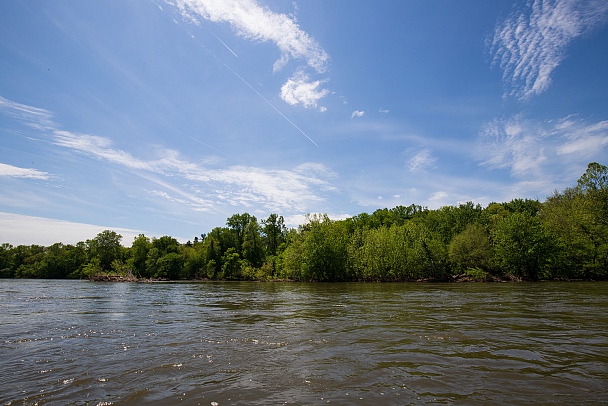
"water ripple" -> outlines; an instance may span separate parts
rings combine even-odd
[[[450,404],[459,405],[510,404],[605,404],[608,400],[605,388],[608,377],[608,283],[479,284],[313,284],[207,283],[158,284],[108,284],[79,281],[35,281],[1,280],[0,305],[9,311],[0,313],[0,405],[64,404],[127,405],[144,403],[197,405],[222,404],[261,405],[279,403],[306,404]]]

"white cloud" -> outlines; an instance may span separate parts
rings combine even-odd
[[[3,225],[0,228],[0,244],[5,242],[15,245],[29,245],[33,244],[49,246],[55,243],[61,242],[65,244],[73,244],[93,238],[99,233],[108,229],[112,230],[123,236],[122,245],[129,246],[135,237],[143,231],[73,222],[53,219],[0,212],[0,223]]]
[[[137,169],[152,170],[152,164],[135,158],[126,152],[111,148],[112,141],[107,138],[93,135],[73,133],[68,131],[55,131],[54,144],[65,147],[99,158],[101,158],[110,162],[120,164],[132,169]]]
[[[577,155],[582,157],[586,157],[595,152],[600,151],[608,145],[608,121],[604,121],[594,124],[588,125],[578,122],[569,121],[564,125],[563,130],[567,130],[565,136],[566,140],[562,145],[557,148],[557,153],[561,155]]]
[[[23,122],[28,126],[38,130],[54,130],[57,126],[52,119],[53,115],[45,109],[38,108],[15,102],[7,99],[0,96],[0,112],[8,116]]]
[[[320,175],[329,178],[337,176],[337,174],[329,168],[323,164],[319,163],[311,162],[306,162],[295,167],[294,170],[299,173],[305,175]]]
[[[439,191],[432,193],[430,197],[429,196],[429,201],[434,202],[441,201],[445,200],[448,196],[448,192],[447,194],[445,191]]]
[[[55,145],[135,171],[137,175],[164,189],[160,191],[154,188],[150,194],[178,204],[185,204],[196,210],[210,210],[214,207],[239,204],[244,206],[263,205],[270,210],[303,211],[311,204],[325,201],[318,193],[338,190],[327,181],[336,175],[326,166],[316,163],[305,163],[290,169],[268,169],[246,166],[233,166],[225,168],[214,168],[206,164],[194,163],[183,158],[174,150],[157,148],[156,154],[159,158],[146,160],[134,156],[128,152],[114,147],[110,138],[61,130],[54,130],[50,134]],[[15,103],[2,98],[0,107],[4,112],[16,110],[29,113],[18,117],[28,125],[53,116],[45,110]],[[46,179],[51,176],[45,172],[2,164],[0,168],[0,175],[7,176]],[[169,176],[172,182],[165,182],[158,175]]]
[[[549,134],[539,124],[524,119],[519,115],[506,120],[495,120],[486,124],[480,135],[480,139],[483,157],[483,165],[493,168],[510,169],[514,176],[521,177],[538,174],[542,171],[541,164],[548,159],[545,154],[547,144],[543,141]]]
[[[425,170],[431,167],[436,160],[436,158],[432,154],[432,150],[425,148],[420,150],[416,149],[408,149],[405,154],[410,156],[408,160],[407,165],[409,171],[413,172],[417,172]]]
[[[605,159],[605,151],[608,146],[608,121],[591,123],[570,117],[557,120],[543,121],[528,120],[519,115],[506,119],[498,119],[486,124],[479,135],[477,149],[477,154],[481,164],[493,169],[508,169],[514,177],[529,182],[549,182],[558,183],[562,179],[580,175],[580,167],[586,167],[587,163],[597,159]]]
[[[382,108],[378,110],[380,112],[378,113],[385,114],[391,113],[390,112],[390,110]]]
[[[50,176],[47,172],[39,171],[35,169],[27,168],[22,168],[14,166],[7,164],[0,163],[0,177],[4,176],[5,177],[36,179],[45,180],[50,178]]]
[[[595,27],[605,22],[608,15],[608,2],[591,0],[534,0],[526,3],[525,7],[515,10],[512,15],[496,27],[493,37],[489,43],[496,64],[503,70],[503,79],[506,85],[511,88],[509,94],[524,99],[541,93],[548,89],[551,82],[551,75],[565,57],[567,47],[573,39],[585,34]]]
[[[156,179],[151,181],[171,191],[173,195],[163,191],[154,190],[151,194],[176,203],[185,204],[199,210],[209,210],[215,205],[239,205],[248,206],[260,204],[273,210],[304,210],[311,203],[324,201],[317,193],[316,189],[327,191],[336,190],[325,179],[335,176],[326,166],[316,163],[306,163],[289,170],[277,170],[243,166],[234,166],[220,169],[208,167],[190,162],[181,158],[178,152],[173,150],[162,150],[156,151],[161,158],[147,161],[137,158],[126,152],[112,147],[111,141],[103,137],[72,133],[65,131],[55,131],[56,144],[123,167],[172,177],[172,186]],[[188,192],[176,186],[176,179],[197,183],[190,187],[195,192]]]
[[[293,16],[276,13],[266,7],[262,7],[254,0],[175,0],[174,4],[183,15],[195,21],[201,18],[215,22],[226,22],[243,38],[261,41],[271,41],[275,43],[282,53],[274,67],[275,71],[280,69],[291,59],[304,59],[310,67],[320,73],[325,71],[329,57],[319,44],[308,34],[300,28]]]
[[[300,69],[281,87],[281,98],[287,103],[291,105],[296,105],[301,103],[305,108],[313,108],[317,107],[317,102],[322,98],[329,94],[329,90],[320,88],[321,84],[327,81],[310,81],[310,77]]]
[[[356,118],[363,117],[365,115],[365,111],[356,110],[352,112],[351,117],[352,118]]]

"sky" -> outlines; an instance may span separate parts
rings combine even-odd
[[[226,224],[227,217],[246,212],[262,220],[277,212],[291,228],[304,223],[306,213],[325,213],[333,220],[401,205],[417,204],[432,209],[471,201],[485,206],[518,198],[545,199],[555,191],[574,186],[590,162],[608,163],[608,2],[601,0],[431,0],[297,0],[109,0],[97,3],[76,0],[0,1],[0,243],[50,245],[57,242],[76,244],[108,228],[120,233],[127,247],[140,232],[149,237],[172,236],[183,242]]]

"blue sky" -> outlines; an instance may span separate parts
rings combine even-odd
[[[289,227],[304,223],[306,213],[326,213],[334,220],[395,205],[419,204],[432,209],[472,201],[483,205],[519,198],[544,199],[554,191],[574,185],[589,161],[608,162],[608,2],[591,0],[465,1],[248,0],[34,1],[0,1],[0,242],[27,244],[75,243],[93,237],[105,228],[120,231],[127,246],[139,232],[151,236],[171,235],[184,242],[221,225],[233,214],[247,212],[262,220],[272,213],[283,215]]]

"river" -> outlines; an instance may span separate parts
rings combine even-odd
[[[425,283],[363,284],[349,283],[333,284],[217,282],[199,283],[99,283],[84,281],[29,280],[0,280],[0,405],[267,405],[271,404],[408,405],[430,404],[475,405],[502,404],[517,405],[608,404],[608,283],[489,283],[437,284]]]

